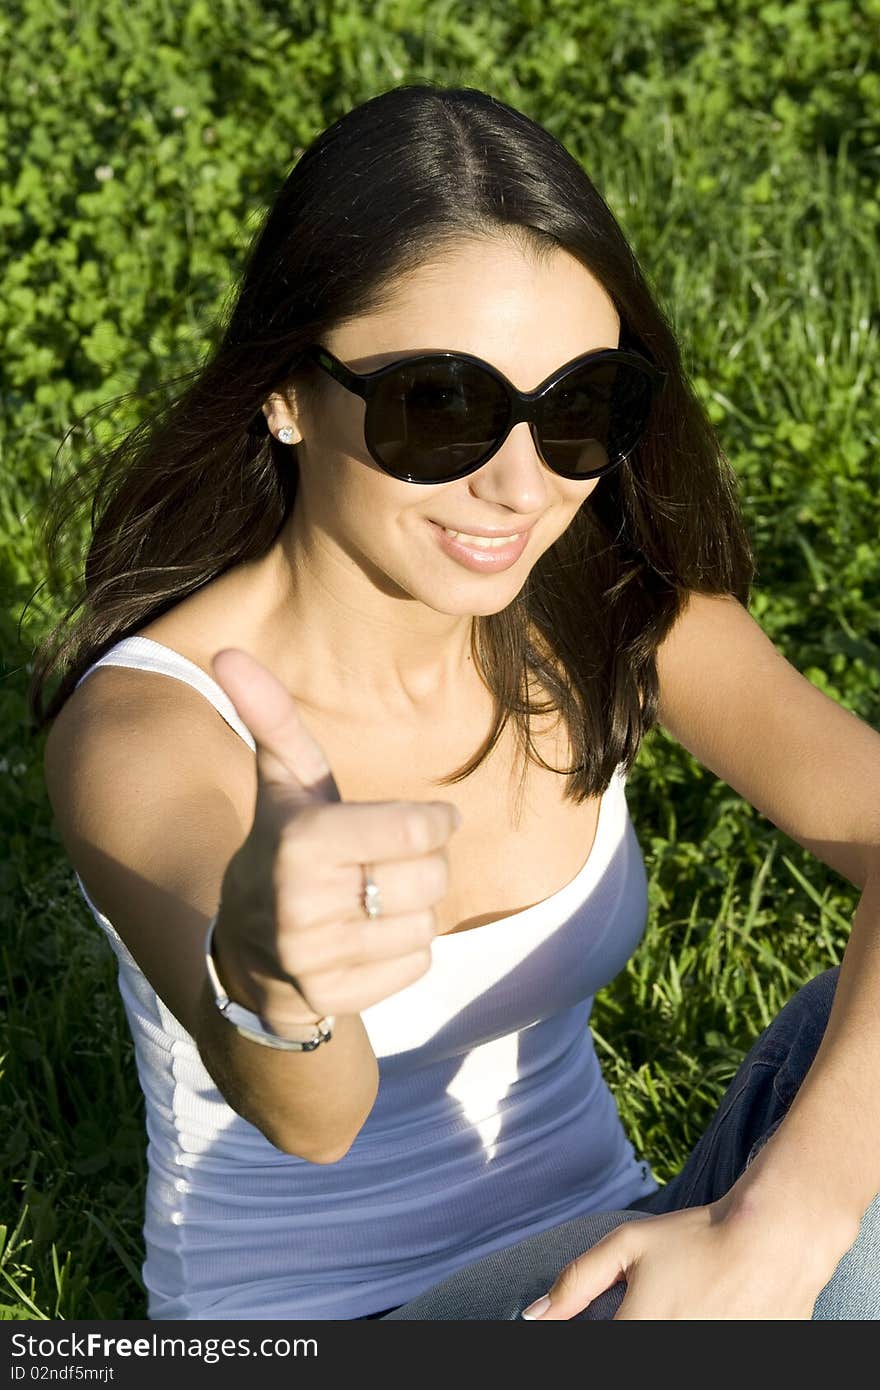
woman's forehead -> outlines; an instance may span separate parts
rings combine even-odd
[[[483,242],[456,248],[411,272],[381,309],[349,321],[324,339],[326,347],[355,371],[371,372],[393,361],[431,351],[463,351],[493,364],[523,389],[531,389],[560,365],[584,353],[618,345],[620,318],[605,289],[580,262],[563,250],[536,260],[507,243]]]

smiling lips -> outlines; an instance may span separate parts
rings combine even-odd
[[[505,570],[515,564],[526,548],[532,527],[519,533],[502,535],[458,532],[432,521],[430,525],[443,551],[468,569],[481,573],[493,573]]]

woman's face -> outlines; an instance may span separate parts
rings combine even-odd
[[[292,423],[298,443],[299,485],[292,521],[296,538],[313,558],[345,558],[389,595],[414,600],[446,614],[485,616],[505,609],[517,595],[538,558],[560,537],[601,479],[575,481],[558,476],[539,459],[527,423],[516,424],[501,447],[476,473],[447,483],[425,485],[402,482],[383,472],[371,457],[364,441],[365,402],[328,376],[311,408],[274,397],[266,411],[273,431]],[[355,372],[369,372],[406,355],[432,350],[454,350],[473,354],[496,366],[518,389],[532,390],[565,362],[592,350],[619,346],[619,316],[604,289],[576,259],[558,248],[540,263],[505,239],[463,242],[402,282],[391,304],[323,336],[322,344]],[[443,546],[438,526],[470,534],[483,528],[511,535],[529,531],[524,548],[507,567],[485,572]]]

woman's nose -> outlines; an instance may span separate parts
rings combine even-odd
[[[473,495],[506,507],[520,515],[531,515],[541,511],[546,504],[553,476],[538,454],[527,422],[519,422],[510,432],[498,450],[468,479],[469,487]]]

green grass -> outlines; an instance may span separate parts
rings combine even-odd
[[[0,1064],[0,1171],[6,1179],[0,1229],[0,1317],[127,1318],[145,1315],[139,1276],[145,1145],[143,1109],[111,954],[80,897],[55,832],[41,779],[42,742],[25,736],[24,694],[33,645],[61,604],[41,587],[45,572],[34,525],[62,436],[78,415],[137,383],[146,386],[195,362],[256,218],[298,149],[341,111],[390,85],[425,79],[483,87],[549,126],[582,161],[618,216],[680,336],[686,361],[737,471],[760,570],[751,611],[787,657],[828,695],[880,728],[880,312],[878,166],[877,4],[633,3],[563,0],[550,7],[490,0],[473,13],[432,0],[329,7],[313,31],[297,4],[287,25],[256,0],[180,3],[59,5],[33,0],[8,7],[0,36],[9,75],[6,132],[13,153],[0,190],[0,225],[14,252],[1,272],[0,327],[8,336],[2,403],[3,468],[0,489],[0,632],[5,668],[0,694],[4,787],[0,826],[8,850],[0,869],[0,993],[8,1016]],[[858,892],[802,850],[658,729],[649,736],[629,781],[629,803],[650,876],[650,914],[643,945],[593,1009],[598,1052],[632,1140],[665,1181],[683,1164],[752,1040],[801,984],[842,957]],[[86,533],[81,519],[68,536],[72,577],[80,566]]]

